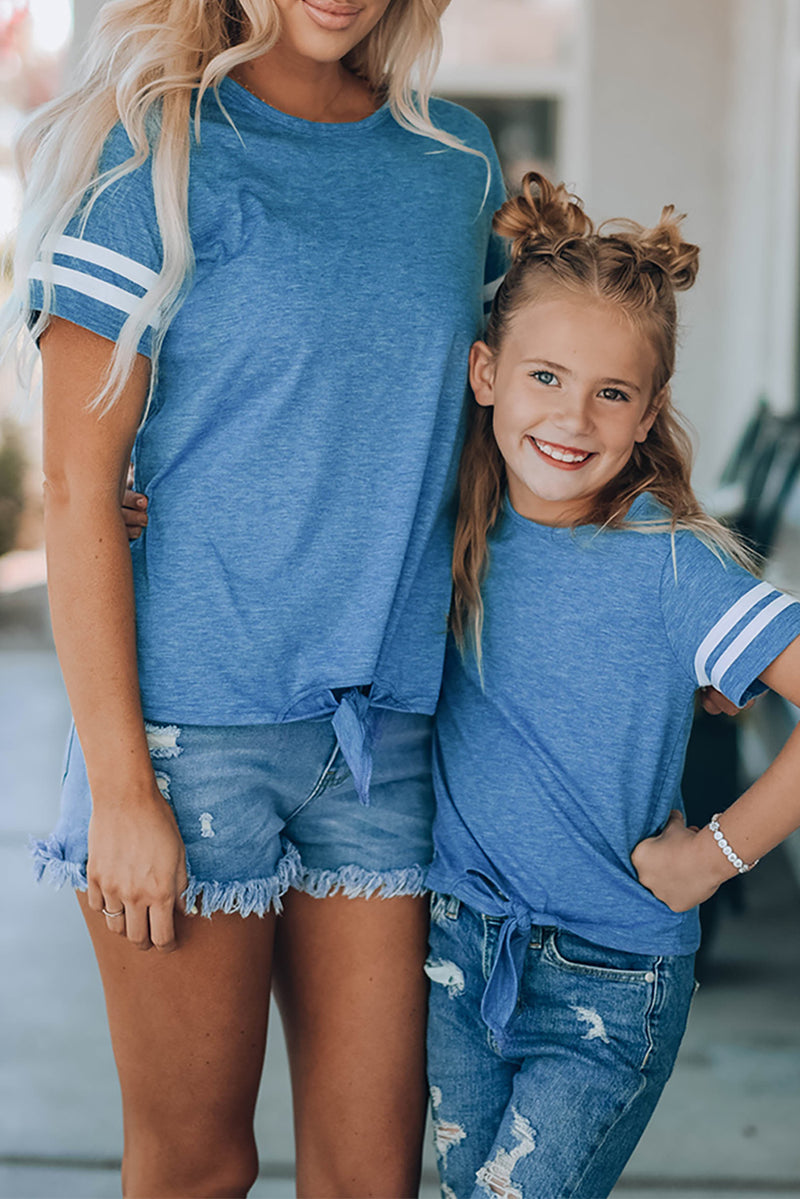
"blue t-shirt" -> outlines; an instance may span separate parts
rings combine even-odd
[[[487,994],[486,1009],[497,1028],[507,1019],[529,924],[562,927],[594,943],[639,954],[683,954],[695,951],[700,937],[697,911],[676,915],[638,882],[629,857],[637,842],[661,829],[672,808],[682,808],[680,784],[696,689],[710,682],[739,706],[764,687],[756,678],[800,633],[800,604],[708,549],[689,531],[670,537],[669,532],[554,528],[533,523],[515,512],[509,502],[490,541],[490,564],[484,587],[483,689],[473,654],[448,646],[435,738],[436,852],[428,883],[491,915],[507,917],[498,976]],[[663,512],[646,494],[633,501],[629,521],[656,521]]]
[[[472,113],[443,100],[430,103],[433,122],[486,155],[485,159],[403,130],[386,106],[359,122],[341,124],[314,123],[280,113],[226,78],[218,91],[235,129],[210,93],[203,99],[201,144],[190,147],[189,221],[197,268],[163,342],[153,403],[135,446],[136,485],[149,496],[149,526],[133,547],[140,682],[145,715],[150,720],[218,724],[268,723],[323,715],[337,706],[330,689],[369,687],[373,705],[432,714],[440,685],[450,590],[451,498],[470,344],[481,326],[484,290],[506,268],[502,245],[491,233],[491,216],[504,197],[501,172],[486,128]],[[162,262],[149,161],[101,193],[83,230],[77,217],[56,248],[53,267],[33,268],[54,280],[53,312],[112,340]],[[110,136],[101,165],[109,167],[131,156],[130,142],[119,126]],[[41,305],[41,283],[33,280],[31,303]]]

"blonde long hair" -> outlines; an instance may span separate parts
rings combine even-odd
[[[130,372],[140,338],[152,321],[156,325],[152,354],[155,367],[160,345],[194,263],[187,213],[190,137],[194,117],[194,137],[200,138],[200,102],[233,68],[272,49],[280,35],[280,15],[275,0],[108,0],[92,28],[76,84],[66,94],[41,108],[28,122],[17,143],[17,165],[25,187],[24,214],[18,234],[14,266],[16,291],[0,320],[0,336],[7,347],[30,319],[26,280],[33,261],[51,262],[54,244],[82,203],[84,216],[105,188],[152,158],[153,198],[164,251],[161,273],[126,320],[117,343],[108,376],[93,403],[106,407],[115,401]],[[430,91],[441,48],[440,19],[450,0],[393,0],[376,27],[343,60],[345,66],[365,79],[373,90],[388,103],[397,122],[410,131],[485,159],[485,155],[433,125],[429,112]],[[99,157],[109,132],[121,121],[133,147],[132,158],[98,175]],[[34,341],[46,326],[53,288],[45,283],[44,305],[31,330]],[[27,338],[22,353],[22,374],[28,377],[35,357],[33,341]]]
[[[640,532],[691,530],[715,552],[727,554],[750,570],[757,566],[756,556],[730,531],[703,511],[691,487],[692,444],[671,402],[668,384],[674,372],[678,323],[676,293],[694,285],[699,263],[699,248],[681,239],[680,220],[672,205],[664,208],[658,224],[650,230],[630,221],[607,222],[596,230],[578,198],[533,171],[525,177],[520,195],[508,200],[494,216],[494,231],[510,240],[511,267],[495,298],[484,341],[496,355],[519,308],[555,291],[582,292],[619,307],[650,341],[657,355],[652,397],[658,411],[645,442],[636,444],[627,465],[594,498],[592,509],[580,522],[608,529],[630,528]],[[471,404],[467,432],[459,470],[459,503],[453,559],[454,590],[450,625],[462,651],[469,639],[479,658],[483,617],[481,583],[488,567],[488,536],[501,514],[507,485],[506,467],[493,433],[493,409]],[[648,490],[668,514],[663,521],[627,522],[626,515],[635,497]]]

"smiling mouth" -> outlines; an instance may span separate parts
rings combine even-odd
[[[581,450],[576,448],[563,446],[553,443],[542,441],[528,435],[528,439],[539,454],[560,467],[578,468],[595,456],[594,452]]]
[[[329,29],[344,29],[359,16],[361,9],[355,6],[332,3],[328,0],[303,0],[304,7],[315,22]]]

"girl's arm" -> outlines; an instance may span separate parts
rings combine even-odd
[[[663,833],[639,842],[632,855],[632,861],[641,883],[675,911],[686,911],[711,896],[722,883],[736,874],[738,870],[726,858],[708,827],[698,831],[686,827],[681,813],[673,811]],[[775,847],[800,825],[800,727],[799,723],[771,765],[719,818],[720,830],[743,863],[753,863]],[[800,707],[800,638],[796,638],[759,676],[771,689]]]
[[[125,919],[107,919],[108,930],[125,935],[139,948],[173,949],[175,941],[173,911],[186,882],[185,851],[171,811],[158,789],[150,759],[139,697],[131,559],[121,506],[131,450],[147,394],[150,363],[140,355],[120,399],[103,417],[86,408],[108,369],[114,344],[70,322],[54,318],[41,340],[44,408],[45,522],[51,614],[56,645],[89,776],[93,805],[89,831],[88,902],[94,910],[125,911]]]

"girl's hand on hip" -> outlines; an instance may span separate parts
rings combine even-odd
[[[185,848],[172,812],[154,781],[152,794],[136,804],[125,803],[95,807],[89,824],[87,877],[89,907],[103,915],[109,932],[125,937],[137,948],[144,950],[154,947],[165,953],[177,949],[174,918],[176,906],[183,910],[181,896],[187,885]]]
[[[728,863],[706,831],[687,826],[681,811],[673,810],[662,832],[640,842],[632,852],[631,859],[640,883],[675,912],[685,912],[709,898],[733,871],[727,869]]]

